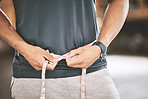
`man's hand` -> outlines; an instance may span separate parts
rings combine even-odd
[[[66,55],[67,59],[66,60],[67,64],[69,67],[80,68],[87,68],[91,65],[100,57],[101,51],[100,47],[96,45],[90,46],[86,46],[88,45],[81,47],[80,47],[76,49],[70,51],[68,55]],[[69,59],[70,58],[72,59]]]
[[[38,70],[42,70],[43,62],[44,64],[46,58],[48,61],[53,63],[54,64],[49,64],[48,62],[46,69],[49,70],[54,70],[54,69],[57,64],[58,60],[52,56],[50,55],[48,50],[45,51],[45,50],[37,46],[35,46],[29,45],[29,49],[28,47],[23,54],[23,55],[28,62],[37,70],[40,71]]]

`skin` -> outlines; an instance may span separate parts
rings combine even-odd
[[[25,42],[18,34],[15,30],[15,23],[14,19],[15,17],[14,8],[12,0],[1,0],[1,9],[5,12],[12,23],[12,26],[4,14],[0,11],[0,39],[1,39],[7,43],[14,48],[25,57],[25,58],[35,69],[39,71],[40,70],[42,70],[42,67],[45,60],[45,58],[54,64],[50,65],[52,64],[47,64],[47,70],[53,70],[57,64],[58,60],[51,56],[48,52],[41,48],[40,47],[31,45]]]
[[[98,41],[102,42],[107,48],[113,39],[114,39],[121,29],[124,23],[127,16],[128,11],[129,7],[129,0],[108,0],[109,3],[104,15],[102,28],[101,29],[100,34],[97,40]],[[101,50],[100,49],[98,46],[94,45],[95,46],[87,46],[81,47],[77,49],[72,50],[69,55],[67,55],[68,58],[73,57],[76,55],[78,57],[73,60],[66,59],[68,66],[72,67],[81,68],[88,68],[92,63],[93,65],[94,61],[100,57]],[[87,54],[87,58],[86,56]],[[98,3],[98,0],[97,1]]]
[[[4,15],[0,11],[0,38],[14,48],[23,55],[30,64],[37,70],[41,70],[43,64],[45,60],[45,58],[53,63],[52,65],[50,64],[47,65],[47,69],[50,70],[54,70],[54,69],[57,64],[58,60],[50,55],[48,52],[41,48],[40,47],[31,45],[27,43],[19,36],[15,30],[15,24],[12,22],[13,24],[13,26],[12,26]],[[101,42],[108,47],[112,40],[114,39],[121,29],[124,23],[128,12],[129,6],[129,0],[109,0],[109,3],[104,16],[103,20],[103,24],[101,29],[100,34],[97,40]],[[101,51],[100,47],[94,45],[92,46],[83,46],[76,49],[70,51],[65,57],[67,57],[66,61],[68,66],[70,67],[79,68],[87,68],[92,64],[100,57]],[[8,17],[10,17],[10,20],[13,21],[14,21],[12,17],[15,17],[14,10],[12,11],[10,11],[10,4],[9,6],[8,2],[10,3],[12,8],[14,9],[13,6],[12,0],[2,0],[1,6],[4,11],[6,11],[5,13],[8,13]],[[76,58],[74,59],[68,59],[70,58]],[[5,8],[7,8],[7,12],[5,9]]]

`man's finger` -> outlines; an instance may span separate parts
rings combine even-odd
[[[46,67],[47,70],[54,70],[55,66],[52,65],[48,63]]]
[[[50,55],[46,50],[45,55],[43,55],[47,60],[53,62],[54,61],[54,57],[51,55]]]
[[[49,50],[45,50],[48,52],[49,54]]]
[[[42,69],[42,67],[37,66],[34,67],[37,71],[41,71]]]
[[[56,68],[57,62],[51,63],[53,62],[49,62],[46,67],[47,70],[54,70],[55,66]]]
[[[68,58],[70,58],[75,56],[76,55],[80,54],[80,51],[77,49],[73,50],[72,50],[69,52],[70,53],[65,56]]]
[[[83,61],[83,57],[82,59],[81,55],[76,55],[78,56],[73,57],[73,59],[66,59],[67,65],[70,66],[81,64]]]

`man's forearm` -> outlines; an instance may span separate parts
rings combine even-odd
[[[103,23],[100,33],[99,37],[98,37],[97,41],[99,41],[106,45],[107,47],[110,44],[113,39],[114,39],[121,29],[124,23],[128,12],[129,6],[129,0],[112,0],[112,1],[108,6],[106,10],[106,12],[104,16]]]
[[[28,45],[17,33],[14,29],[13,27],[7,18],[3,13],[1,9],[0,10],[0,39],[1,39],[17,50],[21,53],[23,53],[24,50],[21,49],[27,49],[25,48],[29,47],[29,43]]]

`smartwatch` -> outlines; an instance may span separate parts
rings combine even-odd
[[[101,49],[101,56],[104,55],[106,55],[107,49],[107,47],[101,42],[97,41],[95,42],[91,45],[96,45],[100,47]]]

